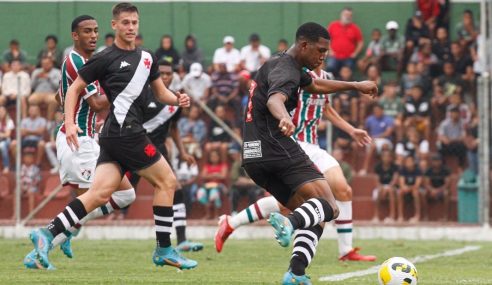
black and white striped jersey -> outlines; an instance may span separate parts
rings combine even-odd
[[[95,82],[97,79],[111,102],[111,109],[101,133],[100,137],[117,137],[141,134],[146,132],[143,127],[144,119],[143,113],[145,109],[146,100],[144,95],[148,92],[149,83],[159,78],[159,73],[157,63],[154,54],[147,49],[137,48],[133,50],[123,50],[114,45],[96,54],[79,70],[79,75],[86,83]]]

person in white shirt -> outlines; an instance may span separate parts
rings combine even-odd
[[[264,62],[270,58],[271,54],[270,49],[262,44],[261,46],[260,38],[258,34],[255,33],[250,35],[249,42],[251,44],[244,46],[241,50],[241,67],[247,70],[252,73],[256,72],[261,66]]]
[[[21,95],[21,112],[23,117],[25,117],[27,113],[27,98],[31,92],[31,81],[30,77],[28,73],[22,70],[22,63],[18,60],[13,60],[10,64],[10,71],[4,74],[1,87],[0,106],[4,106],[10,103],[15,103],[17,95]]]
[[[202,64],[195,62],[190,67],[190,72],[184,76],[182,83],[182,86],[185,92],[186,93],[196,100],[203,100],[207,98],[209,94],[209,90],[212,85],[211,79],[209,75],[203,72]]]
[[[226,64],[227,70],[229,72],[233,72],[237,71],[238,65],[240,64],[241,58],[240,53],[238,49],[234,48],[234,38],[231,36],[225,36],[223,40],[224,46],[215,50],[213,58],[213,63],[215,71],[219,70],[218,65],[223,63]]]

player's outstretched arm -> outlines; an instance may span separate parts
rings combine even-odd
[[[326,104],[325,115],[330,122],[335,126],[350,135],[354,140],[356,142],[361,146],[363,146],[371,143],[372,139],[365,130],[355,128],[342,118],[330,104]]]
[[[367,94],[372,97],[376,97],[378,93],[378,89],[376,84],[372,81],[350,82],[332,80],[320,79],[314,79],[311,84],[305,87],[304,89],[309,92],[315,94],[328,94],[343,91],[352,90],[356,90],[362,93]]]
[[[74,120],[75,116],[75,110],[79,95],[87,85],[87,84],[79,75],[68,89],[65,98],[64,106],[65,116],[64,120],[65,126],[65,131],[67,143],[72,150],[78,150],[79,146],[78,141],[78,132],[82,132],[76,124]]]
[[[181,137],[178,130],[176,121],[172,121],[170,127],[170,133],[173,141],[178,149],[178,152],[181,159],[187,162],[188,165],[195,165],[196,163],[195,158],[187,152],[182,142]]]
[[[168,89],[166,87],[160,78],[157,78],[150,83],[153,92],[157,100],[164,104],[177,106],[184,107],[190,107],[190,99],[188,95],[183,93],[178,92],[175,94]]]
[[[284,104],[287,98],[284,94],[280,93],[275,93],[269,97],[267,103],[267,107],[272,115],[278,120],[280,121],[278,126],[282,133],[286,136],[290,136],[294,133],[295,129],[295,125],[294,125],[290,116],[286,109]]]

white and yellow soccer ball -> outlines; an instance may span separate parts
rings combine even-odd
[[[417,285],[418,279],[418,275],[416,267],[412,263],[406,259],[402,257],[392,257],[384,262],[381,266],[378,272],[378,280],[380,285]]]

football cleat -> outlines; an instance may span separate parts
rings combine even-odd
[[[360,251],[360,248],[356,247],[357,248],[354,248],[346,254],[345,255],[340,257],[339,260],[342,261],[374,261],[376,260],[376,256],[368,255],[362,255],[357,252]]]
[[[282,247],[286,247],[289,246],[292,234],[293,234],[293,227],[291,223],[288,218],[279,213],[270,213],[270,217],[267,221],[271,224],[275,231],[275,237],[278,242]]]
[[[37,229],[30,232],[30,238],[34,246],[35,255],[40,264],[45,268],[49,269],[54,268],[50,263],[48,258],[48,254],[51,247],[51,243],[53,239],[53,237],[49,231],[45,229]]]
[[[67,237],[67,238],[64,242],[60,244],[60,248],[64,254],[66,256],[69,258],[73,258],[73,252],[71,247],[71,243],[72,235],[71,235]]]
[[[234,230],[230,225],[228,221],[229,221],[230,216],[226,215],[219,216],[219,220],[218,224],[219,226],[215,234],[214,238],[216,251],[219,253],[221,252],[224,244],[228,237],[232,234]]]
[[[23,261],[23,265],[24,264],[26,268],[31,269],[44,269],[44,268],[37,259],[36,256],[36,251],[33,249],[31,252],[26,255]]]
[[[282,285],[311,285],[310,277],[306,275],[298,276],[294,274],[290,271],[289,271],[285,273],[282,281]]]
[[[166,265],[176,267],[180,269],[191,269],[195,268],[198,264],[196,261],[186,258],[179,254],[173,247],[170,246],[165,248],[156,248],[153,255],[153,261],[156,266],[162,266]]]
[[[201,243],[188,241],[186,240],[177,245],[176,250],[179,252],[185,252],[194,251],[192,252],[201,251],[203,248],[203,244]]]

